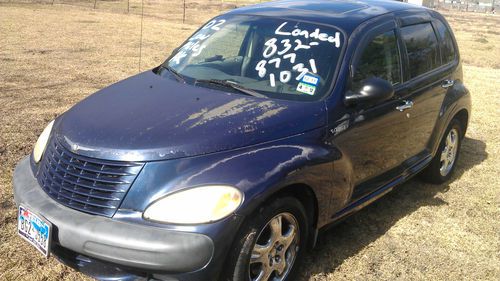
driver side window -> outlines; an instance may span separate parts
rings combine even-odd
[[[393,86],[401,82],[401,65],[397,41],[394,30],[391,30],[375,37],[365,48],[357,65],[352,84],[354,89],[359,89],[363,80],[373,77],[377,77],[389,81]]]

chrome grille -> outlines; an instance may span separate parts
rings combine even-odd
[[[111,161],[95,159],[82,156],[72,153],[60,144],[53,138],[50,142],[45,152],[41,162],[37,178],[41,186],[48,195],[58,202],[68,207],[91,214],[101,215],[109,217],[113,216],[138,173],[139,173],[144,163],[136,162],[131,162]]]

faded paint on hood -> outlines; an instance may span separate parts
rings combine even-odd
[[[161,160],[200,155],[242,147],[269,141],[301,133],[326,125],[324,102],[304,102],[257,98],[236,93],[229,93],[186,84],[156,75],[151,70],[119,82],[95,93],[77,104],[68,111],[56,122],[54,134],[66,147],[79,154],[90,157],[113,160],[140,161]]]

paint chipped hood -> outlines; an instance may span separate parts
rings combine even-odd
[[[302,133],[326,125],[324,102],[304,102],[257,98],[235,93],[229,93],[185,84],[166,78],[162,78],[151,71],[147,71],[112,85],[90,96],[77,104],[58,119],[55,125],[54,134],[61,143],[76,153],[89,157],[112,160],[145,161],[169,159],[199,155],[243,147]]]

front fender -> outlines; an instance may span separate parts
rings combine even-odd
[[[281,189],[292,185],[298,188],[309,186],[317,199],[317,203],[319,216],[318,220],[322,221],[328,218],[331,197],[332,193],[333,162],[339,155],[324,143],[325,128],[321,128],[312,131],[284,139],[240,149],[188,158],[147,163],[132,186],[119,209],[123,210],[144,211],[150,203],[169,194],[184,189],[204,185],[218,184],[235,186],[244,193],[245,198],[242,206],[236,211],[238,215],[246,216],[252,213],[256,208]]]

